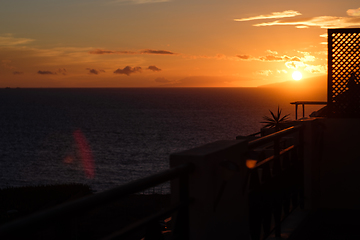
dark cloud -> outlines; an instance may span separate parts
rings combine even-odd
[[[146,69],[151,70],[157,72],[155,71],[160,71],[162,70],[155,66],[150,66]]]
[[[126,66],[124,69],[120,69],[120,68],[114,71],[114,73],[119,74],[126,74],[128,76],[132,73],[141,72],[141,69],[143,68],[139,67],[135,67],[133,68],[129,66]]]
[[[40,70],[36,73],[43,75],[55,75],[59,74],[66,75],[66,71],[67,72],[65,68],[59,68],[58,70],[54,72],[50,71],[42,71]]]
[[[144,50],[143,50],[139,53],[146,54],[163,54],[168,55],[166,54],[171,55],[175,53],[169,51],[163,50],[154,50],[146,49]]]
[[[158,77],[160,78],[156,78],[155,81],[155,82],[164,83],[170,83],[171,81],[166,79],[163,77]]]
[[[164,87],[216,87],[233,86],[232,83],[234,81],[238,81],[238,77],[220,77],[200,76],[190,76],[192,77],[187,77],[179,80],[177,81],[170,81],[162,84],[161,86]],[[161,78],[157,80],[164,80]]]
[[[56,72],[46,71],[42,71],[40,70],[36,73],[43,75],[47,75],[56,74]]]
[[[105,50],[98,49],[88,52],[91,54],[136,54],[136,52],[130,51],[119,51]]]
[[[66,75],[66,71],[67,72],[65,68],[61,68],[63,69],[59,68],[57,72],[60,74],[65,75]]]
[[[92,51],[88,52],[91,54],[114,54],[115,52],[116,51],[105,50],[97,49]]]
[[[96,76],[99,72],[95,69],[88,69],[90,74],[96,74]]]
[[[130,51],[119,51],[107,50],[97,49],[89,52],[91,54],[98,54],[102,55],[103,54],[157,54],[170,55],[175,54],[175,53],[165,50],[154,50],[148,49],[142,50],[138,52]]]
[[[105,72],[105,70],[98,70],[90,68],[86,68],[86,70],[89,70],[89,74],[95,74],[96,75],[100,73],[101,72]]]
[[[238,58],[245,60],[250,59],[250,55],[237,55]]]
[[[23,72],[15,71],[13,73],[14,75],[18,75],[25,74]]]

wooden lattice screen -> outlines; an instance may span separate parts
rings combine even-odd
[[[355,29],[329,29],[328,32],[328,106],[329,110],[328,115],[330,117],[360,117],[360,28]]]

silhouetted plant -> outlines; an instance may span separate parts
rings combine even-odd
[[[276,116],[270,109],[271,117],[265,116],[262,118],[266,121],[260,122],[267,124],[263,127],[274,128],[275,128],[275,131],[279,131],[281,129],[283,125],[289,121],[289,118],[288,118],[290,114],[288,114],[282,117],[281,114],[282,110],[278,108]]]

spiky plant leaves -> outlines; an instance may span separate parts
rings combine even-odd
[[[278,131],[284,123],[288,122],[289,116],[291,114],[284,115],[286,116],[281,116],[282,110],[278,107],[276,116],[270,109],[269,111],[272,117],[265,116],[262,118],[266,121],[260,122],[267,124],[263,127],[274,128],[275,128],[276,131]]]

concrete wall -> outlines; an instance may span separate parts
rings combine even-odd
[[[246,176],[245,155],[247,148],[247,142],[240,140],[231,140],[227,141],[220,141],[208,144],[197,148],[182,152],[170,155],[170,168],[186,162],[192,162],[195,166],[195,171],[190,176],[190,197],[194,198],[195,202],[190,205],[190,239],[198,240],[225,239],[250,239],[249,234],[247,207],[247,192],[243,192],[243,188]],[[172,182],[172,197],[176,200],[178,196],[176,182]],[[222,198],[217,198],[220,194]],[[221,193],[221,187],[224,191]]]
[[[360,131],[360,119],[333,118],[331,119],[319,119],[325,128],[324,133],[324,147],[319,170],[320,183],[319,200],[319,207],[326,208],[360,209]]]
[[[299,124],[305,125],[304,152],[304,175],[305,197],[305,208],[309,210],[315,210],[321,208],[354,209],[360,209],[360,142],[359,138],[360,134],[360,123],[359,119],[336,118],[306,118],[298,121]]]

